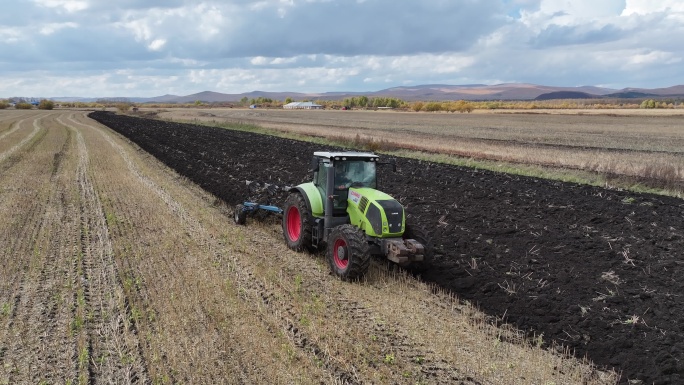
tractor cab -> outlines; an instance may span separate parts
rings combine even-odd
[[[349,187],[375,189],[377,185],[376,173],[377,155],[369,153],[353,152],[315,152],[311,165],[311,169],[314,173],[314,184],[324,202],[327,197],[332,196],[334,216],[346,215]]]

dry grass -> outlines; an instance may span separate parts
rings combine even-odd
[[[242,227],[232,225],[232,214],[214,198],[109,130],[86,118],[82,112],[63,111],[36,121],[37,111],[12,135],[0,140],[5,149],[13,148],[39,127],[35,135],[0,162],[0,231],[1,275],[12,279],[0,281],[0,383],[103,383],[267,383],[271,384],[366,383],[452,383],[456,381],[505,384],[551,383],[615,384],[615,374],[598,372],[585,362],[567,357],[567,352],[542,350],[511,328],[499,327],[471,306],[376,260],[364,282],[345,283],[330,275],[322,256],[291,252],[283,242],[278,223],[270,222]]]
[[[44,380],[56,381],[68,379],[76,380],[77,374],[72,358],[77,355],[76,341],[81,335],[75,312],[77,298],[75,256],[73,247],[78,243],[78,213],[64,204],[75,196],[76,184],[74,176],[62,171],[66,168],[75,168],[75,157],[63,156],[71,144],[67,130],[57,124],[54,118],[35,112],[32,118],[26,121],[12,134],[0,139],[0,197],[0,278],[0,347],[0,383],[38,383]],[[19,119],[29,115],[13,115]]]
[[[529,165],[549,168],[548,176],[560,169],[575,170],[600,176],[604,183],[619,183],[626,187],[639,183],[659,189],[684,189],[684,135],[681,110],[546,110],[542,112],[481,110],[471,114],[354,111],[300,111],[223,109],[201,110],[178,109],[160,113],[161,118],[217,124],[241,122],[257,124],[267,129],[307,137],[322,137],[353,145],[356,136],[370,149],[437,153],[446,156],[484,161],[487,168],[487,161],[502,164],[504,169],[526,169]]]

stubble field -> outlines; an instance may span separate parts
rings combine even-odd
[[[131,128],[149,138],[172,139],[167,145],[155,145],[172,159],[185,159],[172,166],[215,180],[225,191],[206,190],[163,164],[135,144],[78,111],[7,111],[0,112],[0,384],[43,384],[300,383],[464,383],[526,384],[531,383],[614,383],[611,373],[598,372],[579,361],[523,343],[518,333],[510,327],[494,328],[486,315],[452,297],[453,289],[428,285],[375,260],[365,282],[347,283],[335,279],[319,256],[290,252],[282,242],[277,225],[256,222],[245,228],[232,225],[231,213],[217,197],[229,202],[237,200],[245,179],[265,171],[243,158],[233,158],[238,150],[249,149],[256,137],[229,136],[221,153],[199,146],[204,128],[193,126],[167,132],[156,128],[157,122],[135,120]],[[199,152],[189,153],[176,145],[198,143]],[[391,190],[399,187],[388,181]]]
[[[558,344],[568,347],[579,357],[586,356],[603,367],[622,371],[621,382],[666,384],[679,382],[684,374],[681,358],[684,347],[681,298],[684,286],[678,278],[682,273],[681,245],[684,240],[681,228],[683,202],[677,198],[627,192],[450,166],[400,158],[398,174],[387,173],[381,177],[382,188],[402,201],[412,215],[431,231],[439,255],[431,269],[421,275],[423,279],[479,306],[493,319],[511,324],[533,336],[540,346],[549,347]],[[254,194],[252,187],[258,185],[284,186],[302,182],[311,152],[322,148],[310,143],[186,124],[97,113],[90,115],[126,136],[176,170],[231,205]]]

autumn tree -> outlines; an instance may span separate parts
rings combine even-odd
[[[39,103],[38,108],[44,110],[52,110],[54,107],[54,102],[50,100],[44,99],[42,99]]]

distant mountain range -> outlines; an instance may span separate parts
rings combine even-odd
[[[56,101],[71,102],[92,102],[105,99],[110,100],[122,100],[138,103],[191,103],[198,101],[209,103],[224,102],[239,102],[242,98],[255,99],[262,97],[282,101],[289,97],[296,101],[307,100],[341,100],[345,98],[358,96],[375,97],[391,97],[409,101],[483,100],[535,100],[564,99],[605,98],[684,98],[684,84],[665,88],[648,89],[638,88],[626,88],[621,90],[592,86],[570,87],[560,87],[518,83],[492,85],[477,84],[461,85],[450,85],[438,84],[394,87],[378,91],[364,92],[337,92],[315,93],[280,92],[268,92],[258,91],[236,94],[223,93],[207,91],[185,96],[169,95],[147,98],[127,97],[103,98],[57,97],[49,98]]]

